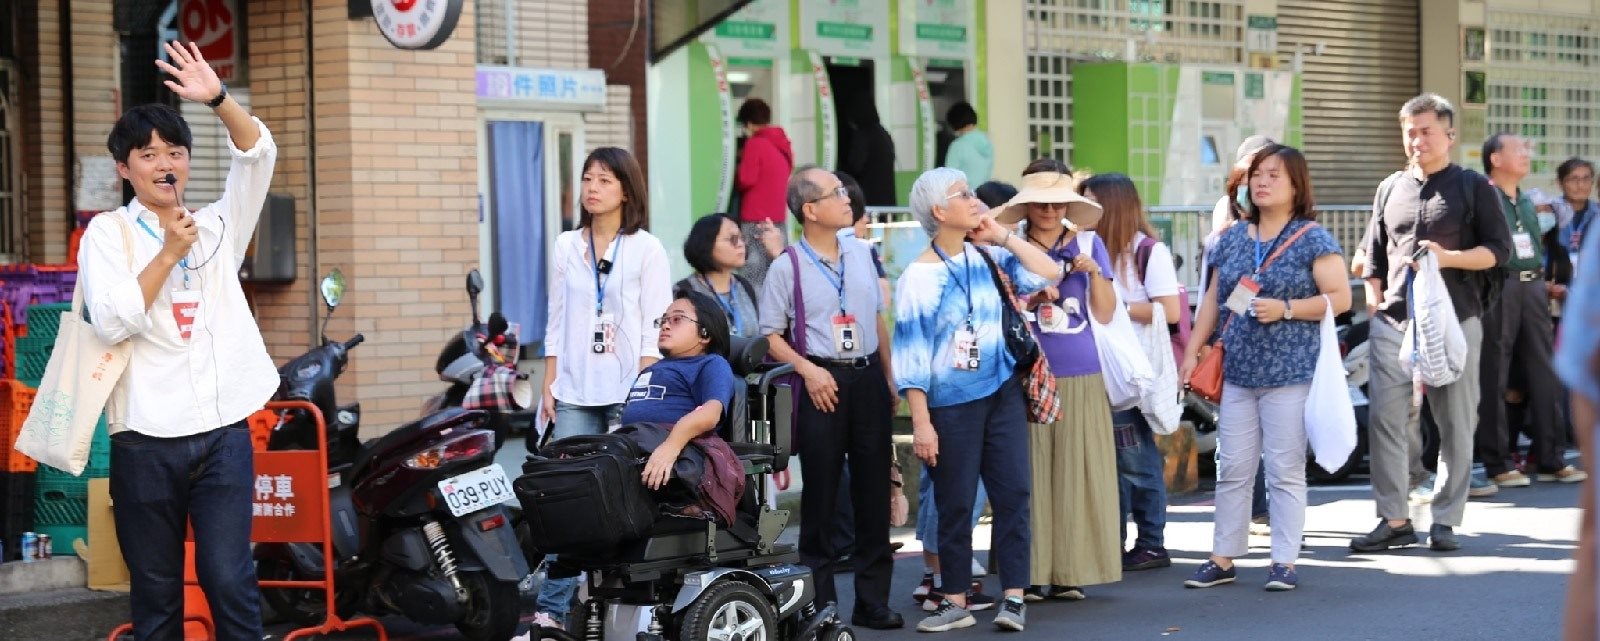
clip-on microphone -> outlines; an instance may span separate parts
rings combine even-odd
[[[184,210],[185,214],[187,211],[183,205],[181,192],[178,191],[176,186],[177,180],[173,173],[167,173],[165,176],[163,181],[174,189],[175,195],[179,208]]]

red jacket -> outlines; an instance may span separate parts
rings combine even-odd
[[[741,195],[740,219],[745,222],[770,221],[780,225],[787,215],[785,202],[787,183],[794,166],[791,143],[782,128],[769,126],[758,131],[746,141],[738,168],[736,186]]]

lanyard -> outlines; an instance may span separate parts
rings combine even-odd
[[[967,305],[966,328],[968,332],[973,330],[973,317],[974,313],[971,284],[971,269],[966,265],[967,257],[964,243],[962,253],[964,261],[963,270],[966,274],[966,281],[964,285],[956,276],[955,269],[951,267],[952,259],[941,250],[937,245],[930,243],[930,246],[936,254],[942,260],[944,265],[950,273],[952,281],[963,290],[967,299]]]
[[[152,228],[141,218],[136,216],[135,218],[140,227],[151,237],[164,246],[164,240],[154,232]],[[182,274],[185,290],[190,286],[189,265],[187,258],[179,260],[179,264],[182,270]]]
[[[701,281],[730,318],[733,332],[738,335],[741,324],[736,302],[736,296],[734,288],[738,284],[730,278],[730,290],[726,301],[716,290],[710,281],[703,275],[698,275]]]
[[[1288,229],[1287,224],[1281,232],[1269,244],[1265,245],[1259,240],[1260,232],[1259,224],[1256,228],[1256,236],[1252,239],[1254,242],[1254,275],[1259,277],[1268,251],[1274,248],[1279,240]]]
[[[603,313],[606,284],[609,282],[611,271],[616,269],[616,264],[620,257],[620,249],[622,242],[622,237],[620,233],[616,235],[613,241],[612,255],[613,261],[603,261],[598,257],[598,251],[595,245],[592,226],[588,231],[588,242],[590,250],[590,260],[594,276],[596,291],[596,316],[600,317]],[[606,263],[605,278],[602,280],[601,266],[602,262]]]
[[[839,302],[841,316],[845,315],[844,283],[845,267],[844,245],[841,243],[839,247],[839,269],[837,273],[823,264],[819,256],[811,247],[808,241],[802,238],[799,244],[815,267],[829,282],[835,286]],[[799,278],[798,273],[795,278]]]

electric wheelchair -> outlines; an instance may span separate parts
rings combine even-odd
[[[789,520],[789,511],[769,508],[769,476],[784,471],[789,464],[795,388],[787,382],[793,366],[765,363],[767,340],[734,338],[729,361],[740,383],[718,432],[742,462],[746,484],[733,522],[724,528],[709,520],[662,514],[648,527],[648,534],[603,551],[578,554],[563,552],[550,565],[550,576],[569,576],[586,572],[585,596],[568,620],[567,631],[535,627],[534,638],[579,641],[854,641],[854,631],[843,623],[834,603],[814,603],[816,591],[812,570],[799,564],[796,546],[777,542]],[[536,535],[524,542],[531,560],[542,556]]]

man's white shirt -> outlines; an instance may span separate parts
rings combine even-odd
[[[271,183],[277,149],[265,125],[253,118],[261,136],[252,149],[242,152],[228,139],[231,163],[222,197],[194,213],[200,235],[186,258],[190,269],[175,267],[147,312],[137,276],[160,251],[164,235],[157,216],[135,198],[122,208],[96,216],[86,230],[79,252],[79,284],[96,333],[109,344],[132,341],[130,363],[115,389],[108,407],[110,431],[132,430],[145,435],[168,438],[192,435],[239,422],[261,408],[278,387],[279,378],[237,277]],[[189,278],[188,290],[199,293],[199,312],[187,341],[182,337],[172,310],[172,291],[185,289],[185,274]],[[125,222],[131,237],[131,270],[118,218]]]

